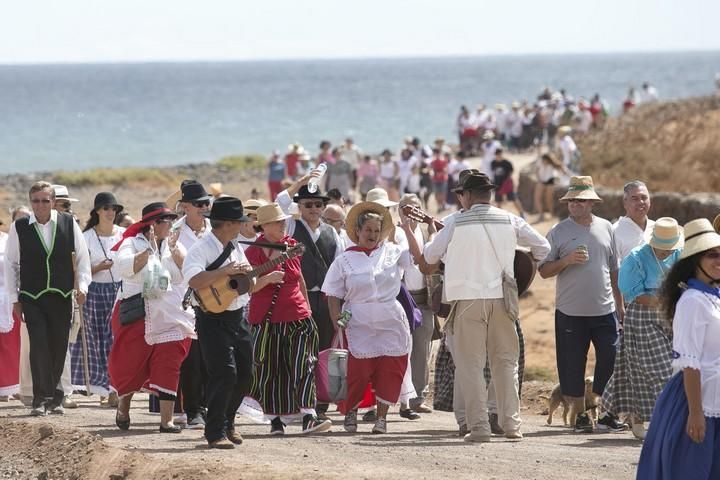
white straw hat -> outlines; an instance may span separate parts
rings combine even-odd
[[[661,250],[676,250],[682,248],[684,244],[683,233],[683,229],[674,218],[668,217],[663,217],[656,220],[653,229],[652,235],[648,243],[654,248]]]
[[[720,246],[720,235],[716,232],[708,219],[703,218],[690,221],[684,226],[685,242],[684,248],[680,255],[680,259],[684,259],[694,255]]]

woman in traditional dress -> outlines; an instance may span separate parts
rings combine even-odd
[[[4,270],[9,267],[5,265],[5,253],[8,236],[6,232],[0,230],[0,401],[5,402],[11,397],[19,393],[20,332],[21,323],[13,314],[6,287]],[[4,224],[0,219],[0,225]]]
[[[671,358],[672,344],[666,320],[660,308],[658,290],[666,273],[677,260],[683,245],[682,229],[674,218],[664,217],[656,221],[652,236],[647,244],[637,247],[623,260],[619,273],[619,286],[627,306],[613,373],[603,394],[603,407],[614,415],[627,414],[632,415],[632,432],[640,440],[644,437],[644,422],[649,421],[656,399],[671,376]],[[601,429],[602,423],[597,424]]]
[[[86,302],[83,307],[83,316],[87,349],[89,379],[85,379],[85,370],[83,364],[83,343],[78,340],[71,347],[72,365],[71,363],[73,389],[85,391],[89,382],[90,393],[100,394],[100,406],[117,407],[117,394],[109,392],[108,367],[108,358],[112,344],[112,334],[110,324],[110,318],[120,284],[120,277],[114,265],[114,253],[110,250],[122,237],[125,228],[115,225],[114,221],[117,213],[124,208],[111,192],[100,192],[95,197],[93,207],[83,233],[90,253],[92,280],[89,286]]]
[[[142,220],[130,226],[123,234],[123,238],[113,249],[118,249],[116,258],[117,268],[123,282],[122,289],[112,314],[112,328],[114,340],[109,359],[110,388],[120,396],[116,416],[116,424],[122,430],[128,430],[130,426],[129,410],[132,397],[135,392],[143,390],[160,397],[160,433],[179,433],[181,428],[173,424],[173,410],[179,379],[181,364],[188,353],[192,338],[196,338],[194,316],[182,308],[182,266],[186,251],[177,240],[179,229],[171,234],[171,224],[179,216],[162,202],[148,204],[142,211]],[[160,280],[150,293],[144,284],[149,275],[149,264],[165,281]],[[139,312],[132,315],[121,313],[127,311],[138,311],[127,307],[139,304],[140,297],[144,302],[144,307],[140,305]],[[168,275],[170,288],[165,285]]]
[[[266,274],[258,278],[252,289],[249,318],[252,331],[255,362],[250,394],[242,408],[244,412],[253,412],[271,420],[271,435],[284,435],[285,421],[302,415],[302,433],[327,431],[331,426],[331,420],[319,421],[316,412],[315,368],[318,356],[318,333],[307,299],[306,287],[301,271],[301,256],[295,256],[275,266]],[[258,224],[263,231],[255,243],[244,252],[252,267],[256,267],[282,256],[282,249],[268,248],[269,244],[296,246],[298,242],[285,232],[288,217],[276,203],[258,207],[256,211]]]
[[[662,286],[660,295],[667,318],[672,318],[673,339],[672,366],[677,373],[671,378],[658,398],[639,460],[637,478],[642,480],[675,479],[710,480],[720,478],[720,288],[720,237],[707,219],[696,219],[684,226],[685,244],[679,259],[670,270]]]
[[[387,431],[386,418],[389,406],[398,402],[408,364],[408,359],[412,343],[407,317],[400,303],[396,300],[400,287],[403,270],[412,266],[412,260],[408,251],[395,244],[384,241],[393,229],[392,218],[387,208],[375,202],[361,202],[352,207],[346,219],[348,236],[355,244],[335,259],[328,271],[322,289],[328,298],[331,319],[337,329],[337,321],[346,310],[351,315],[345,329],[347,335],[349,352],[347,376],[347,411],[344,422],[345,431],[353,432],[357,431],[357,406],[363,398],[368,383],[372,383],[377,402],[377,419],[372,431],[381,434]]]

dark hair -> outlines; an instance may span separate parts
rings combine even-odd
[[[503,153],[503,149],[501,148],[497,148],[495,151],[495,155],[501,154]]]
[[[676,305],[686,287],[680,285],[686,284],[690,278],[695,277],[703,252],[699,253],[678,261],[672,266],[662,284],[658,293],[662,306],[662,310],[665,314],[671,326],[675,312]]]
[[[125,217],[129,216],[128,212],[124,211],[119,211],[121,212],[117,212],[114,220],[114,224],[119,225],[125,218]],[[92,217],[92,213],[94,213],[97,215],[97,213],[93,211],[94,212],[91,212],[91,219]],[[87,222],[90,223],[90,220]]]
[[[327,196],[332,199],[337,200],[343,199],[342,198],[342,194],[339,189],[335,188],[334,188],[327,191]]]
[[[95,226],[99,224],[99,216],[97,211],[93,209],[90,213],[89,218],[86,223],[85,227],[83,230],[83,232],[91,229]],[[116,215],[114,224],[117,220],[117,215]]]

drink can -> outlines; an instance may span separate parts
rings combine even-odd
[[[342,328],[346,328],[349,321],[352,315],[350,311],[344,310],[340,315],[337,322],[339,327]]]

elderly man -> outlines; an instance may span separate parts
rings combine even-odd
[[[592,341],[596,355],[593,388],[594,395],[602,396],[605,387],[613,372],[615,359],[615,344],[617,339],[616,314],[621,323],[624,310],[618,286],[618,262],[613,240],[614,236],[611,223],[592,214],[593,204],[602,201],[594,190],[592,178],[588,176],[571,177],[568,193],[559,200],[568,204],[570,216],[552,228],[547,237],[552,249],[538,269],[543,279],[557,276],[555,322],[557,368],[562,393],[570,404],[573,412],[578,412],[574,429],[576,433],[589,433],[593,431],[593,425],[586,412],[584,380],[588,350]],[[627,427],[619,422],[611,413],[604,412],[598,421],[598,430],[622,431]]]
[[[495,186],[485,173],[471,173],[464,176],[461,188],[461,200],[465,210],[445,219],[445,226],[425,248],[420,263],[436,264],[444,257],[445,265],[445,298],[453,305],[447,324],[452,334],[452,350],[456,368],[456,381],[461,382],[469,432],[463,439],[468,442],[486,442],[490,440],[491,431],[487,413],[487,386],[482,373],[489,358],[497,399],[499,420],[507,438],[521,440],[518,386],[518,365],[519,345],[515,322],[506,306],[506,295],[512,295],[512,291],[505,291],[502,284],[514,277],[513,263],[516,245],[528,246],[535,260],[543,259],[549,251],[548,242],[521,218],[490,205]]]
[[[41,416],[47,413],[64,414],[63,400],[66,395],[60,381],[67,358],[69,334],[73,310],[72,293],[76,293],[77,304],[83,305],[91,278],[89,252],[80,229],[72,216],[54,209],[55,191],[49,183],[40,181],[32,185],[29,194],[33,214],[12,224],[7,242],[5,280],[15,315],[24,321],[27,328],[30,350],[29,356],[33,385],[32,415]]]
[[[655,221],[648,219],[648,213],[651,207],[651,200],[646,184],[638,180],[634,180],[624,185],[623,204],[627,216],[620,217],[613,225],[615,249],[620,263],[630,252],[634,248],[645,243],[651,237]]]

